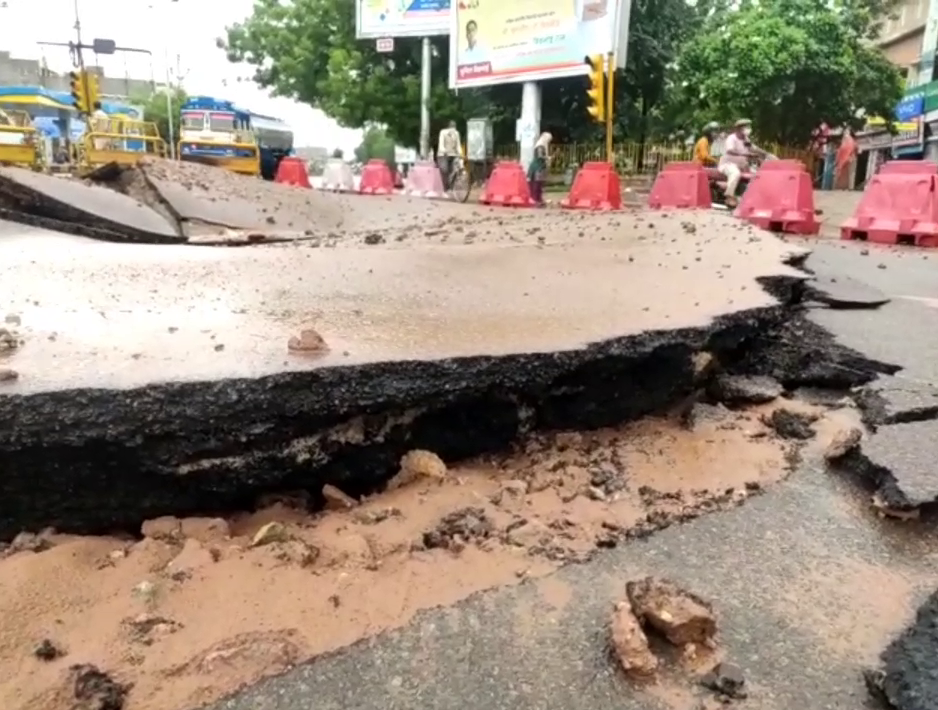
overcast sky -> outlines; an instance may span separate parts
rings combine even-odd
[[[95,38],[114,39],[118,45],[150,50],[152,55],[122,54],[98,58],[108,76],[149,79],[153,74],[158,82],[165,79],[168,64],[175,71],[177,53],[180,59],[183,86],[190,93],[226,98],[257,112],[282,118],[293,127],[296,146],[322,146],[331,150],[338,147],[349,153],[360,141],[361,131],[343,129],[321,112],[283,98],[271,98],[251,81],[236,81],[252,74],[252,67],[230,64],[215,44],[216,37],[223,36],[225,26],[250,16],[252,0],[78,0],[83,42],[87,44]],[[68,41],[74,38],[74,0],[0,0],[0,49],[8,50],[16,57],[37,59],[45,57],[50,69],[60,73],[71,69],[67,48],[39,47],[38,41]]]

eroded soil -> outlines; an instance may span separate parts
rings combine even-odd
[[[314,656],[403,624],[421,609],[453,603],[477,591],[548,574],[563,563],[585,559],[597,550],[688,518],[738,505],[786,475],[795,445],[823,448],[856,413],[848,408],[824,412],[807,404],[781,400],[739,412],[709,407],[690,429],[678,417],[650,419],[624,427],[586,434],[562,433],[532,439],[509,455],[476,460],[446,470],[422,465],[399,486],[351,508],[340,496],[333,497],[333,509],[312,517],[304,508],[302,496],[267,499],[256,512],[221,520],[150,521],[141,540],[44,535],[50,549],[14,552],[0,562],[0,706],[71,710],[73,684],[68,668],[74,664],[93,664],[121,683],[133,683],[125,707],[134,710],[188,710]],[[780,405],[819,416],[807,445],[780,438],[765,423]]]

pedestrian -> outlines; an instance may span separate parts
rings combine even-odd
[[[457,160],[461,159],[462,150],[461,137],[456,122],[451,120],[446,127],[439,134],[438,141],[437,160],[443,176],[444,190],[450,190],[457,165]]]
[[[534,156],[529,166],[527,174],[530,196],[539,206],[544,206],[543,190],[547,169],[547,150],[546,146],[540,145],[536,145],[534,151]]]

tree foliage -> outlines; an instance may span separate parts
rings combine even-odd
[[[830,126],[856,122],[861,114],[891,116],[902,94],[900,75],[877,50],[864,43],[890,6],[875,6],[868,2],[831,3],[824,0],[776,0],[741,5],[736,11],[713,14],[677,57],[672,97],[684,119],[698,126],[709,120],[727,122],[740,117],[751,118],[760,137],[786,144],[803,144],[809,132],[825,120]]]
[[[389,137],[385,130],[379,127],[371,126],[364,131],[362,142],[354,151],[356,160],[361,163],[365,163],[373,159],[382,159],[390,166],[395,165],[395,141]]]
[[[761,135],[800,144],[821,120],[837,124],[851,119],[859,109],[890,116],[899,95],[898,74],[864,40],[873,37],[898,0],[637,0],[632,9],[628,68],[617,73],[615,96],[615,138],[638,140],[666,136],[682,128],[694,131],[706,120],[727,120],[744,115],[756,121]],[[256,0],[253,15],[231,27],[219,42],[231,61],[252,64],[258,84],[318,108],[348,127],[385,126],[388,139],[411,147],[419,140],[420,39],[396,39],[392,53],[377,53],[374,42],[355,39],[354,3],[344,0]],[[496,144],[513,143],[515,121],[520,115],[521,86],[511,84],[455,93],[448,89],[449,38],[432,38],[431,129],[434,135],[449,121],[487,115],[493,120]],[[542,82],[542,127],[552,132],[557,142],[597,140],[604,130],[588,118],[585,77]]]
[[[161,137],[166,141],[170,141],[169,120],[170,110],[172,110],[174,139],[178,141],[180,121],[180,108],[187,98],[186,93],[180,88],[169,90],[169,102],[167,102],[167,94],[163,91],[155,91],[145,97],[141,97],[140,101],[143,105],[145,120],[155,123]]]

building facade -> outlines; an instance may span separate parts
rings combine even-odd
[[[12,57],[9,51],[0,51],[0,86],[18,86],[41,87],[58,91],[69,91],[69,82],[67,73],[57,73],[49,70],[42,61]],[[86,69],[98,77],[100,95],[104,98],[119,101],[131,98],[138,99],[164,87],[150,80],[108,77],[100,66],[87,66]]]

